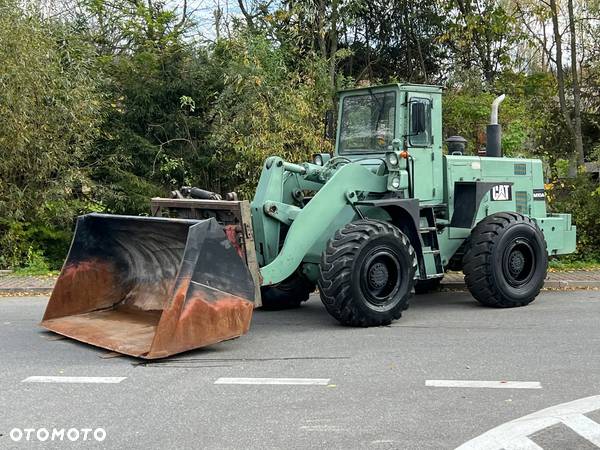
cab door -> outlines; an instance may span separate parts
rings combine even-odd
[[[433,100],[432,95],[426,93],[416,92],[408,94],[407,108],[408,112],[407,116],[408,124],[407,123],[406,147],[412,158],[411,177],[412,175],[414,186],[414,197],[422,201],[426,201],[434,199],[442,194],[438,189],[437,184],[442,180],[436,180],[434,172],[434,145],[432,125],[432,118]]]

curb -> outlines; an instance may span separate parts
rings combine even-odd
[[[600,288],[600,280],[589,280],[585,281],[569,280],[546,280],[542,289],[591,289]],[[454,289],[466,289],[466,284],[462,281],[441,281],[441,288]]]
[[[555,281],[549,280],[544,283],[544,288],[557,289],[587,289],[600,288],[600,280],[576,281],[571,281],[567,280]]]
[[[7,294],[14,293],[16,294],[23,293],[50,294],[54,288],[42,287],[31,287],[29,288],[0,288],[0,294]]]
[[[575,289],[600,289],[600,280],[589,280],[585,281],[569,280],[546,280],[542,289],[560,289],[564,290]],[[13,288],[0,288],[0,295],[19,294],[29,293],[39,295],[45,294],[50,295],[53,289],[49,287],[32,287],[28,288],[18,287]],[[467,288],[464,281],[450,280],[441,282],[441,288],[453,290],[463,290]]]

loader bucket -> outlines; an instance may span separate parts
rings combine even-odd
[[[68,256],[51,296],[41,324],[44,328],[80,341],[136,357],[151,359],[164,357],[239,336],[248,331],[252,314],[255,290],[249,270],[236,249],[237,243],[230,241],[223,229],[215,220],[189,220],[90,214],[78,218],[76,229]]]

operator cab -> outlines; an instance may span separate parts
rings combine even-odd
[[[395,152],[399,165],[401,185],[397,190],[400,196],[416,197],[423,201],[441,201],[443,193],[442,184],[443,176],[442,169],[441,88],[436,86],[404,84],[391,84],[382,86],[353,89],[339,92],[338,123],[335,138],[335,149],[333,157],[358,163],[369,167],[375,172],[380,174],[390,168],[388,159],[390,154]],[[414,177],[428,177],[431,183],[414,183]],[[325,130],[333,130],[332,121],[333,117],[331,114]]]

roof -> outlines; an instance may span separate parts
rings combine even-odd
[[[366,86],[362,86],[340,90],[339,89],[338,94],[363,90],[376,89],[378,90],[387,88],[396,87],[402,90],[409,90],[428,91],[441,92],[442,87],[438,85],[423,84],[409,83],[390,83],[386,84]]]

